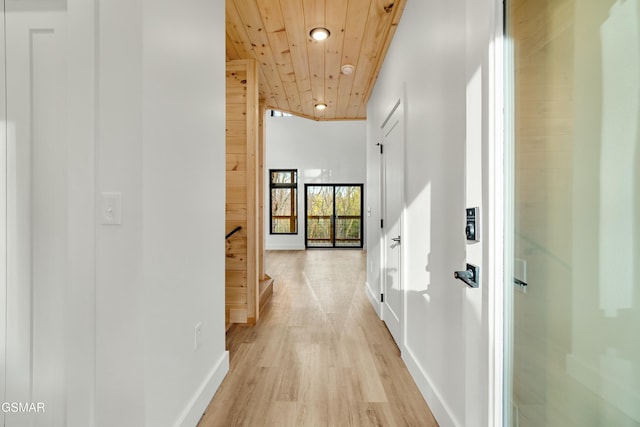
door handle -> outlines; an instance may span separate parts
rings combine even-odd
[[[514,278],[514,284],[523,288],[525,288],[529,285],[527,283],[515,277]]]
[[[454,274],[454,278],[461,280],[465,283],[470,287],[477,287],[477,283],[474,282],[474,275],[472,271],[468,270],[464,271],[455,271]]]
[[[454,278],[458,279],[462,281],[470,287],[473,288],[479,288],[479,267],[467,263],[466,267],[467,269],[463,271],[454,271]]]
[[[401,237],[399,236],[397,237],[391,239],[391,240],[396,243],[400,244],[401,242]]]

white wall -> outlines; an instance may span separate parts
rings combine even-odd
[[[492,426],[490,419],[489,356],[490,352],[489,301],[492,285],[488,275],[491,259],[487,256],[488,239],[472,245],[466,244],[464,234],[464,209],[468,206],[480,206],[484,237],[488,235],[489,186],[486,173],[489,157],[489,98],[491,39],[495,10],[494,0],[473,1],[458,0],[446,1],[427,0],[408,2],[368,105],[367,117],[367,206],[373,210],[369,219],[367,252],[368,260],[367,286],[371,296],[380,294],[379,199],[379,153],[375,144],[380,140],[380,126],[398,99],[403,99],[405,110],[405,227],[403,231],[405,306],[406,328],[402,356],[441,426]],[[472,290],[453,278],[454,270],[463,270],[466,261],[481,266],[481,287]],[[379,311],[379,303],[372,297],[372,304]]]
[[[69,151],[67,155],[68,161],[68,227],[69,235],[68,258],[68,275],[66,307],[66,338],[65,342],[66,360],[67,402],[66,415],[67,427],[81,427],[94,425],[95,392],[96,328],[95,318],[96,298],[95,290],[96,254],[95,188],[96,180],[95,160],[96,156],[96,67],[95,59],[96,35],[95,3],[82,0],[67,0],[68,16],[67,25],[69,62],[68,67],[68,110],[67,133]]]
[[[224,204],[218,203],[224,196],[224,3],[201,0],[182,1],[117,0],[99,3],[97,58],[97,136],[96,159],[97,193],[112,191],[122,192],[122,226],[96,226],[96,390],[95,417],[97,426],[194,426],[229,367],[224,345]],[[201,322],[201,347],[194,351],[194,325]]]
[[[266,118],[265,215],[265,249],[270,250],[296,250],[305,248],[304,233],[304,183],[332,183],[363,184],[366,179],[366,160],[365,155],[366,121],[344,121],[324,122],[295,117],[270,117]],[[299,218],[297,235],[270,235],[269,177],[268,173],[269,169],[298,169],[298,196]]]
[[[197,422],[227,370],[228,363],[225,348],[224,309],[224,232],[225,215],[223,205],[225,189],[224,152],[225,79],[223,3],[205,0],[175,1],[146,0],[144,4],[143,55],[143,138],[142,142],[143,166],[143,233],[145,372],[146,426],[171,425],[177,420],[190,427]],[[194,326],[201,323],[201,347],[194,352]]]
[[[96,387],[95,418],[97,427],[120,424],[127,426],[144,425],[144,370],[142,249],[142,0],[130,2],[100,2],[98,29],[98,79],[97,83],[98,101],[96,171],[96,205],[101,192],[113,191],[122,192],[122,226],[96,226]]]

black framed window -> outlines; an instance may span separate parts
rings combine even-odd
[[[297,170],[291,169],[270,169],[270,200],[271,211],[270,213],[271,221],[270,234],[298,234],[298,228],[297,184]]]
[[[363,248],[363,241],[364,222],[362,217],[363,207],[363,184],[305,184],[305,204],[306,208],[305,223],[305,247],[310,248]]]

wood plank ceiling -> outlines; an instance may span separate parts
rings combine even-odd
[[[383,61],[407,0],[226,0],[226,52],[227,60],[255,58],[259,65],[259,96],[266,107],[317,120],[349,120],[366,118],[366,105]],[[323,41],[315,41],[310,36],[310,30],[316,27],[324,27],[330,30],[330,37]],[[353,65],[355,70],[351,75],[341,73],[341,67],[347,64]],[[321,102],[328,107],[321,112],[313,107]]]

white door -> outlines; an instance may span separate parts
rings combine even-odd
[[[66,14],[66,2],[54,0],[5,0],[6,38],[7,192],[7,236],[6,389],[4,401],[29,404],[6,414],[5,426],[65,426],[65,379],[64,350],[65,298],[67,278],[67,159],[66,134],[67,112],[66,94],[67,82],[65,66],[66,50],[64,26]]]
[[[383,207],[383,231],[382,235],[383,259],[382,267],[383,299],[382,317],[398,346],[402,348],[404,302],[402,278],[402,235],[403,189],[404,160],[403,151],[403,114],[402,105],[399,101],[382,126],[382,147],[383,183],[382,187],[383,193],[382,201]]]

